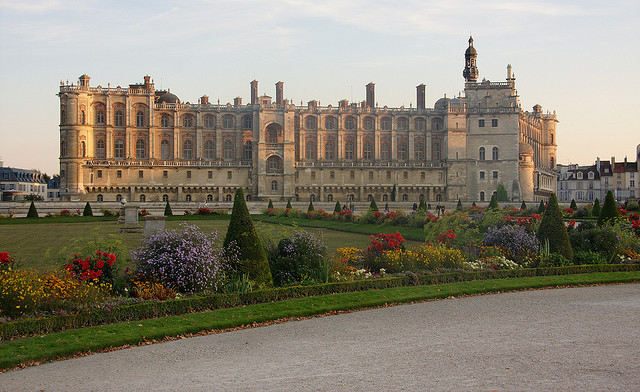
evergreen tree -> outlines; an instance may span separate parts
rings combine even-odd
[[[424,200],[425,199],[421,199],[418,208],[419,211],[426,211],[428,210],[427,205]]]
[[[165,205],[164,216],[173,216],[171,207],[168,200]]]
[[[83,216],[93,216],[92,208],[91,207],[88,201],[85,205],[83,212]]]
[[[527,208],[525,201],[523,199],[520,209],[522,210],[526,210]]]
[[[274,207],[271,199],[269,199],[268,207],[266,208],[270,209],[273,209]]]
[[[310,201],[308,208],[308,212],[314,211],[315,209],[312,201]]]
[[[396,186],[394,183],[392,190],[391,195],[390,194],[391,201],[396,201],[396,195],[397,191]]]
[[[334,212],[337,213],[341,212],[342,210],[341,211],[341,206],[339,202],[340,201],[336,201],[335,207],[334,208]]]
[[[491,196],[491,198],[490,202],[488,206],[488,209],[499,209],[499,207],[496,196],[495,194]]]
[[[497,201],[506,202],[504,201],[509,201],[508,194],[506,189],[502,183],[500,183],[497,188],[496,191],[497,197]]]
[[[379,211],[378,207],[374,199],[373,198],[370,204],[369,209],[372,211]]]
[[[538,214],[542,214],[544,213],[546,208],[545,205],[544,201],[542,200],[541,200],[538,210]]]
[[[291,201],[289,199],[287,202],[286,209],[292,209]]]
[[[476,204],[474,200],[472,203],[472,207],[476,207]]]
[[[612,223],[616,221],[619,217],[619,212],[617,208],[616,202],[612,191],[608,191],[600,214],[597,223],[598,226],[601,226],[606,223]]]
[[[273,282],[265,250],[257,233],[246,205],[244,194],[242,189],[238,188],[235,193],[233,209],[226,236],[223,244],[226,249],[230,243],[235,242],[238,250],[238,262],[231,266],[239,278],[246,273],[250,280],[255,282],[258,287],[263,286],[271,286]]]
[[[572,200],[570,204],[570,208],[574,210],[575,212],[577,209],[577,204],[575,200],[576,199],[572,199]]]
[[[599,217],[601,212],[601,208],[600,203],[598,198],[596,198],[592,208],[592,216]]]
[[[28,211],[27,218],[38,218],[39,216],[36,208],[33,201],[32,200]]]
[[[460,211],[464,208],[463,207],[460,199],[458,199],[458,204],[457,202],[456,210]]]
[[[549,251],[552,253],[559,253],[570,261],[573,257],[573,252],[567,231],[560,208],[558,204],[556,195],[553,192],[550,197],[539,228],[537,234],[538,238],[543,245],[547,239],[549,243]]]

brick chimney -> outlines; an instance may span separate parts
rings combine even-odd
[[[425,84],[421,84],[416,87],[417,95],[417,108],[420,109],[425,109],[425,100],[426,96],[425,91]]]
[[[234,106],[237,107],[242,106],[242,99],[241,97],[237,97],[235,98],[234,99]]]
[[[209,97],[205,95],[203,95],[200,99],[200,104],[205,105],[205,104],[209,104]]]
[[[283,82],[280,81],[275,84],[276,88],[276,104],[281,105],[283,104]]]
[[[258,81],[254,79],[251,83],[250,81],[251,89],[251,104],[254,105],[258,103]]]
[[[370,83],[366,85],[366,107],[373,108],[375,107],[375,85],[372,81]]]

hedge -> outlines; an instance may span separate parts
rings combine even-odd
[[[244,293],[218,294],[155,302],[149,302],[120,306],[111,310],[97,309],[74,314],[24,319],[0,324],[0,341],[31,335],[40,335],[65,330],[112,323],[205,311],[216,309],[241,306],[309,296],[362,291],[414,285],[430,285],[479,280],[575,274],[601,272],[619,272],[640,271],[640,264],[602,264],[600,265],[587,265],[506,270],[440,273],[339,282],[318,285],[285,287]]]

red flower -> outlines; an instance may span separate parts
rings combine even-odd
[[[104,266],[104,261],[100,259],[96,262],[96,266],[98,269],[102,269]]]

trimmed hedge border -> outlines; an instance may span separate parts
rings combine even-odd
[[[562,275],[601,272],[621,272],[640,271],[640,264],[606,264],[602,265],[589,265],[507,270],[439,273],[424,275],[417,275],[331,283],[319,285],[287,287],[243,293],[219,294],[121,306],[110,310],[99,309],[68,315],[26,319],[0,324],[0,341],[23,336],[45,334],[58,331],[127,321],[206,311],[215,309],[241,306],[309,296],[363,291],[405,286],[430,285],[468,281],[509,278]]]

